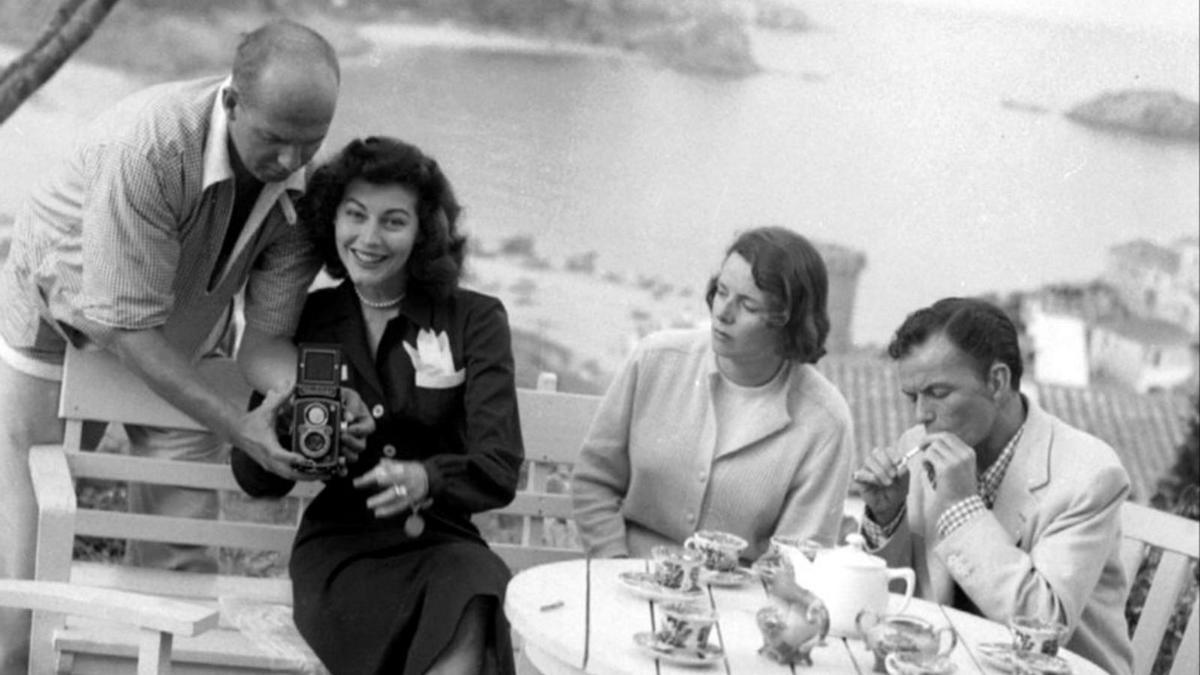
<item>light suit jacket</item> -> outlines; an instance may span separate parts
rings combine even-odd
[[[1019,613],[1057,614],[1065,620],[1071,635],[1065,646],[1113,674],[1126,675],[1132,671],[1132,649],[1123,612],[1129,586],[1120,559],[1120,510],[1129,490],[1129,479],[1113,449],[1098,439],[1069,426],[1026,399],[1028,413],[1024,430],[990,512],[976,516],[939,542],[935,514],[929,511],[933,493],[918,464],[919,456],[911,460],[906,521],[877,552],[887,559],[889,566],[911,566],[916,571],[918,596],[944,604],[953,602],[955,581],[986,617],[1003,623]],[[925,432],[917,426],[904,434],[898,447],[911,447]]]
[[[681,543],[696,530],[713,529],[738,534],[751,544],[742,556],[752,560],[764,552],[772,534],[813,538],[831,545],[839,532],[854,446],[849,407],[839,392],[811,365],[792,362],[785,382],[764,411],[738,417],[730,446],[718,454],[713,394],[722,384],[707,330],[661,332],[645,338],[608,389],[582,447],[572,481],[576,523],[586,550],[595,557],[627,555],[648,557],[654,544]]]

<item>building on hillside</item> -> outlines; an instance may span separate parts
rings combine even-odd
[[[1179,326],[1160,319],[1134,317],[1129,319],[1113,319],[1099,322],[1092,329],[1089,352],[1093,373],[1123,384],[1140,393],[1158,390],[1168,390],[1186,385],[1196,377],[1198,362],[1195,338]]]
[[[1154,493],[1157,482],[1169,471],[1175,460],[1177,449],[1185,437],[1190,406],[1187,397],[1176,394],[1140,394],[1126,388],[1093,384],[1086,388],[1036,383],[1025,378],[1021,391],[1052,414],[1108,443],[1116,450],[1131,478],[1133,499],[1145,503]],[[851,354],[832,354],[822,358],[817,367],[844,395],[850,405],[856,444],[852,467],[858,467],[873,448],[893,443],[914,421],[912,407],[900,392],[896,369],[891,361],[880,355],[859,352]]]
[[[1080,387],[1085,387],[1089,385],[1090,370],[1088,358],[1088,328],[1083,318],[1074,313],[1050,306],[1035,296],[1029,300],[1023,310],[1028,356],[1026,374],[1038,383]]]
[[[1130,311],[1140,316],[1159,319],[1181,327],[1194,337],[1200,336],[1200,240],[1195,237],[1184,237],[1164,246],[1142,239],[1127,242],[1110,248],[1103,279],[1114,288]]]
[[[844,353],[853,349],[852,323],[859,276],[866,263],[866,257],[862,252],[840,245],[821,242],[813,242],[825,262],[829,279],[829,289],[827,305],[830,322],[830,331],[825,344],[826,350],[830,353]]]

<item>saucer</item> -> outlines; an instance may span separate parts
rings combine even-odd
[[[647,653],[655,657],[675,664],[687,666],[703,666],[719,662],[723,657],[723,650],[719,647],[712,645],[707,645],[702,649],[685,649],[661,643],[656,639],[653,632],[641,632],[634,635],[635,643]]]
[[[985,642],[976,645],[976,650],[989,665],[1004,672],[1011,672],[1013,668],[1013,660],[1014,648],[1010,642]]]
[[[740,567],[734,570],[726,572],[722,572],[707,570],[702,570],[700,574],[701,582],[712,586],[725,587],[738,587],[746,585],[754,581],[757,576],[751,569]]]
[[[618,578],[621,584],[636,595],[648,600],[663,601],[693,601],[704,597],[702,588],[691,591],[685,591],[666,588],[658,584],[655,580],[653,574],[645,572],[626,571],[619,573]]]
[[[929,658],[923,661],[918,658],[914,659],[912,655],[892,652],[885,657],[885,667],[888,675],[949,675],[955,672],[957,667],[948,657],[942,656]]]

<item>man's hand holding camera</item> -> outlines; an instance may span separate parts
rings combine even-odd
[[[296,382],[291,392],[269,391],[260,405],[242,418],[244,431],[237,445],[268,470],[290,480],[317,480],[346,474],[348,465],[356,462],[375,426],[366,405],[355,390],[341,386],[342,360],[340,348],[332,344],[300,344],[297,363]]]

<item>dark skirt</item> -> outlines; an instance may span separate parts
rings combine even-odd
[[[373,546],[361,536],[313,537],[297,543],[290,564],[294,598],[294,618],[298,630],[333,675],[400,673],[417,675],[426,672],[449,643],[468,602],[479,596],[492,608],[486,672],[509,675],[514,672],[509,626],[502,612],[504,592],[511,573],[501,559],[483,543],[429,532],[420,539],[384,547]]]

